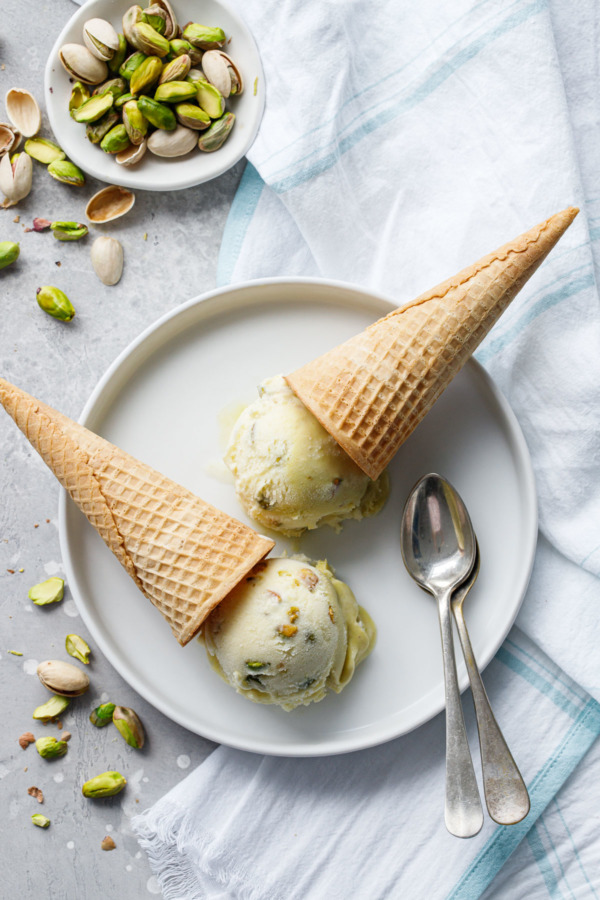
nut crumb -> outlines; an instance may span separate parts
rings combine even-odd
[[[56,725],[57,729],[62,731],[63,727],[63,724],[61,720],[59,719],[56,720]]]
[[[39,527],[39,523],[34,523],[34,528],[38,528]]]
[[[332,607],[330,605],[329,608],[329,616],[332,623],[335,623],[334,612]]]
[[[61,735],[60,741],[68,742],[71,738],[71,733],[67,731],[64,731]]]
[[[23,655],[23,653],[19,651],[12,650],[8,650],[7,652],[12,655],[19,656],[17,657],[22,657]]]
[[[10,574],[15,574],[15,570],[13,569],[7,569],[6,571]]]
[[[19,568],[19,573],[23,573],[24,572],[24,568]]]
[[[18,741],[22,749],[26,749],[30,744],[35,742],[35,736],[30,732],[25,732],[19,737]]]
[[[104,837],[101,843],[101,847],[103,851],[108,851],[116,849],[116,845],[112,837],[108,835]]]
[[[285,624],[279,628],[280,633],[287,638],[291,637],[296,634],[298,630],[297,626]]]
[[[148,237],[148,233],[146,231],[143,235],[143,240],[146,241],[147,241]]]
[[[28,794],[36,799],[40,804],[44,802],[44,796],[42,790],[35,786],[33,786],[28,789]]]
[[[18,214],[13,220],[14,223],[19,223],[20,221],[20,217]]]
[[[51,520],[48,518],[45,519],[46,523],[50,523]]]
[[[56,261],[55,264],[57,267],[61,267],[61,261]]]
[[[4,71],[5,69],[5,65],[3,62],[0,66],[0,69]]]

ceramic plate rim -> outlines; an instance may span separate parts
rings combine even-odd
[[[95,166],[93,154],[91,164],[80,153],[80,149],[77,144],[74,151],[70,140],[64,141],[65,136],[57,117],[55,92],[51,90],[54,71],[59,70],[66,75],[57,55],[75,21],[83,21],[91,15],[102,16],[102,8],[108,0],[87,0],[65,23],[51,49],[44,69],[44,101],[51,129],[57,142],[65,149],[67,156],[87,174],[106,184],[114,184],[132,189],[155,191],[166,191],[181,190],[202,184],[222,175],[234,166],[245,156],[255,140],[265,110],[265,76],[259,51],[253,35],[242,16],[225,0],[211,0],[217,5],[221,6],[235,22],[253,56],[257,74],[256,106],[249,124],[248,134],[233,158],[225,157],[219,166],[219,152],[202,155],[210,159],[211,171],[205,176],[173,177],[170,183],[148,183],[149,179],[144,179],[144,170],[138,167],[130,168],[113,164],[114,174],[107,175]],[[167,160],[163,162],[167,175],[174,173],[173,160]],[[246,91],[251,91],[251,86],[246,82]],[[155,157],[156,162],[161,158]]]
[[[176,713],[139,678],[97,630],[85,601],[78,594],[75,564],[70,551],[67,529],[67,493],[62,489],[59,500],[59,537],[66,577],[79,613],[102,652],[120,675],[147,701],[169,718],[192,732],[213,741],[246,751],[288,757],[314,757],[341,754],[379,745],[417,729],[444,709],[443,701],[433,712],[429,709],[408,728],[387,727],[367,736],[361,733],[358,739],[349,734],[343,743],[322,741],[317,745],[301,742],[281,747],[251,738],[244,741],[223,740],[223,736],[210,726],[201,731],[183,715]],[[512,409],[486,370],[473,357],[467,363],[490,392],[498,405],[514,450],[518,479],[522,489],[523,507],[529,518],[524,531],[528,543],[523,547],[518,574],[518,595],[504,628],[493,643],[490,651],[478,660],[482,671],[491,661],[513,625],[524,598],[532,571],[537,543],[537,499],[532,462],[523,433]],[[339,280],[302,277],[273,277],[247,281],[214,289],[192,298],[165,314],[145,329],[118,354],[99,380],[87,401],[78,420],[83,426],[94,412],[97,402],[132,354],[167,324],[193,307],[205,304],[225,294],[242,292],[250,288],[272,285],[307,285],[354,292],[395,309],[396,305],[388,296]],[[459,684],[463,692],[468,685],[468,678],[464,672]]]

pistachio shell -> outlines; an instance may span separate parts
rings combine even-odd
[[[122,21],[122,28],[125,39],[129,44],[133,44],[132,37],[132,28],[138,23],[142,21],[142,16],[143,12],[141,7],[138,5],[134,5],[129,8],[124,15]]]
[[[6,153],[11,153],[16,150],[19,145],[22,138],[20,133],[8,123],[0,123],[0,157]]]
[[[123,268],[123,248],[119,241],[114,238],[107,236],[100,236],[94,242],[91,249],[91,259],[94,270],[102,282],[107,285],[113,285],[117,284],[121,277]]]
[[[205,53],[202,60],[202,69],[208,81],[216,87],[226,99],[231,95],[237,96],[243,92],[243,81],[238,68],[231,58],[221,50],[210,50]]]
[[[41,124],[41,115],[39,107],[33,95],[27,90],[20,88],[12,88],[7,93],[5,99],[5,103],[7,115],[17,131],[26,137],[32,137],[40,130]]]
[[[128,167],[135,165],[142,159],[146,152],[147,148],[147,141],[145,138],[138,146],[132,144],[129,148],[115,155],[114,159],[117,164]]]
[[[6,207],[14,205],[27,196],[31,190],[32,180],[32,160],[26,153],[19,153],[14,163],[7,152],[0,161],[0,189],[4,194],[6,199],[2,205]]]
[[[125,188],[111,184],[94,195],[87,204],[85,212],[88,220],[96,224],[106,223],[124,215],[131,209],[135,202],[135,195]]]
[[[119,38],[117,33],[109,21],[99,18],[94,18],[85,22],[83,28],[83,38],[85,46],[89,49],[91,53],[99,59],[105,61],[111,60],[115,52],[119,47]]]
[[[148,139],[148,149],[157,156],[170,158],[182,156],[190,152],[195,147],[197,139],[197,133],[194,131],[181,125],[177,125],[173,131],[158,130],[152,133]]]
[[[158,7],[166,13],[164,38],[170,41],[176,38],[179,31],[179,27],[177,21],[173,8],[167,0],[155,0],[153,5]]]
[[[98,84],[106,80],[108,76],[108,69],[106,63],[96,57],[84,46],[80,44],[70,43],[62,46],[59,51],[59,59],[67,72],[81,82],[88,84]]]
[[[37,672],[40,682],[50,691],[61,696],[70,697],[79,696],[87,691],[89,684],[89,675],[72,664],[59,660],[48,660],[38,665]]]

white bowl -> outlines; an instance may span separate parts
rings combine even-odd
[[[252,34],[237,13],[220,0],[177,0],[172,4],[181,25],[193,20],[208,26],[220,26],[231,39],[225,48],[239,66],[244,82],[244,90],[241,96],[227,100],[228,108],[237,115],[234,127],[224,146],[211,154],[195,150],[185,156],[173,159],[159,158],[148,151],[135,168],[117,165],[113,156],[87,141],[85,126],[74,121],[69,114],[68,105],[73,81],[60,63],[58,54],[60,47],[67,43],[83,43],[82,30],[84,22],[93,17],[108,19],[120,33],[122,16],[132,4],[130,0],[90,0],[71,17],[58,37],[50,54],[45,71],[45,95],[47,112],[55,138],[69,158],[85,172],[105,182],[145,190],[178,190],[208,181],[226,172],[244,156],[254,141],[263,114],[265,99],[265,79],[258,51]]]

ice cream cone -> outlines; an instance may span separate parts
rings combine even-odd
[[[445,388],[466,362],[517,293],[542,262],[577,214],[577,208],[567,208],[416,299],[379,320],[359,334],[286,377],[287,382],[299,398],[362,470],[374,480],[378,477]]]
[[[211,611],[273,547],[274,543],[194,495],[189,491],[85,428],[0,378],[0,401],[141,590],[162,613],[181,645],[188,643]]]

